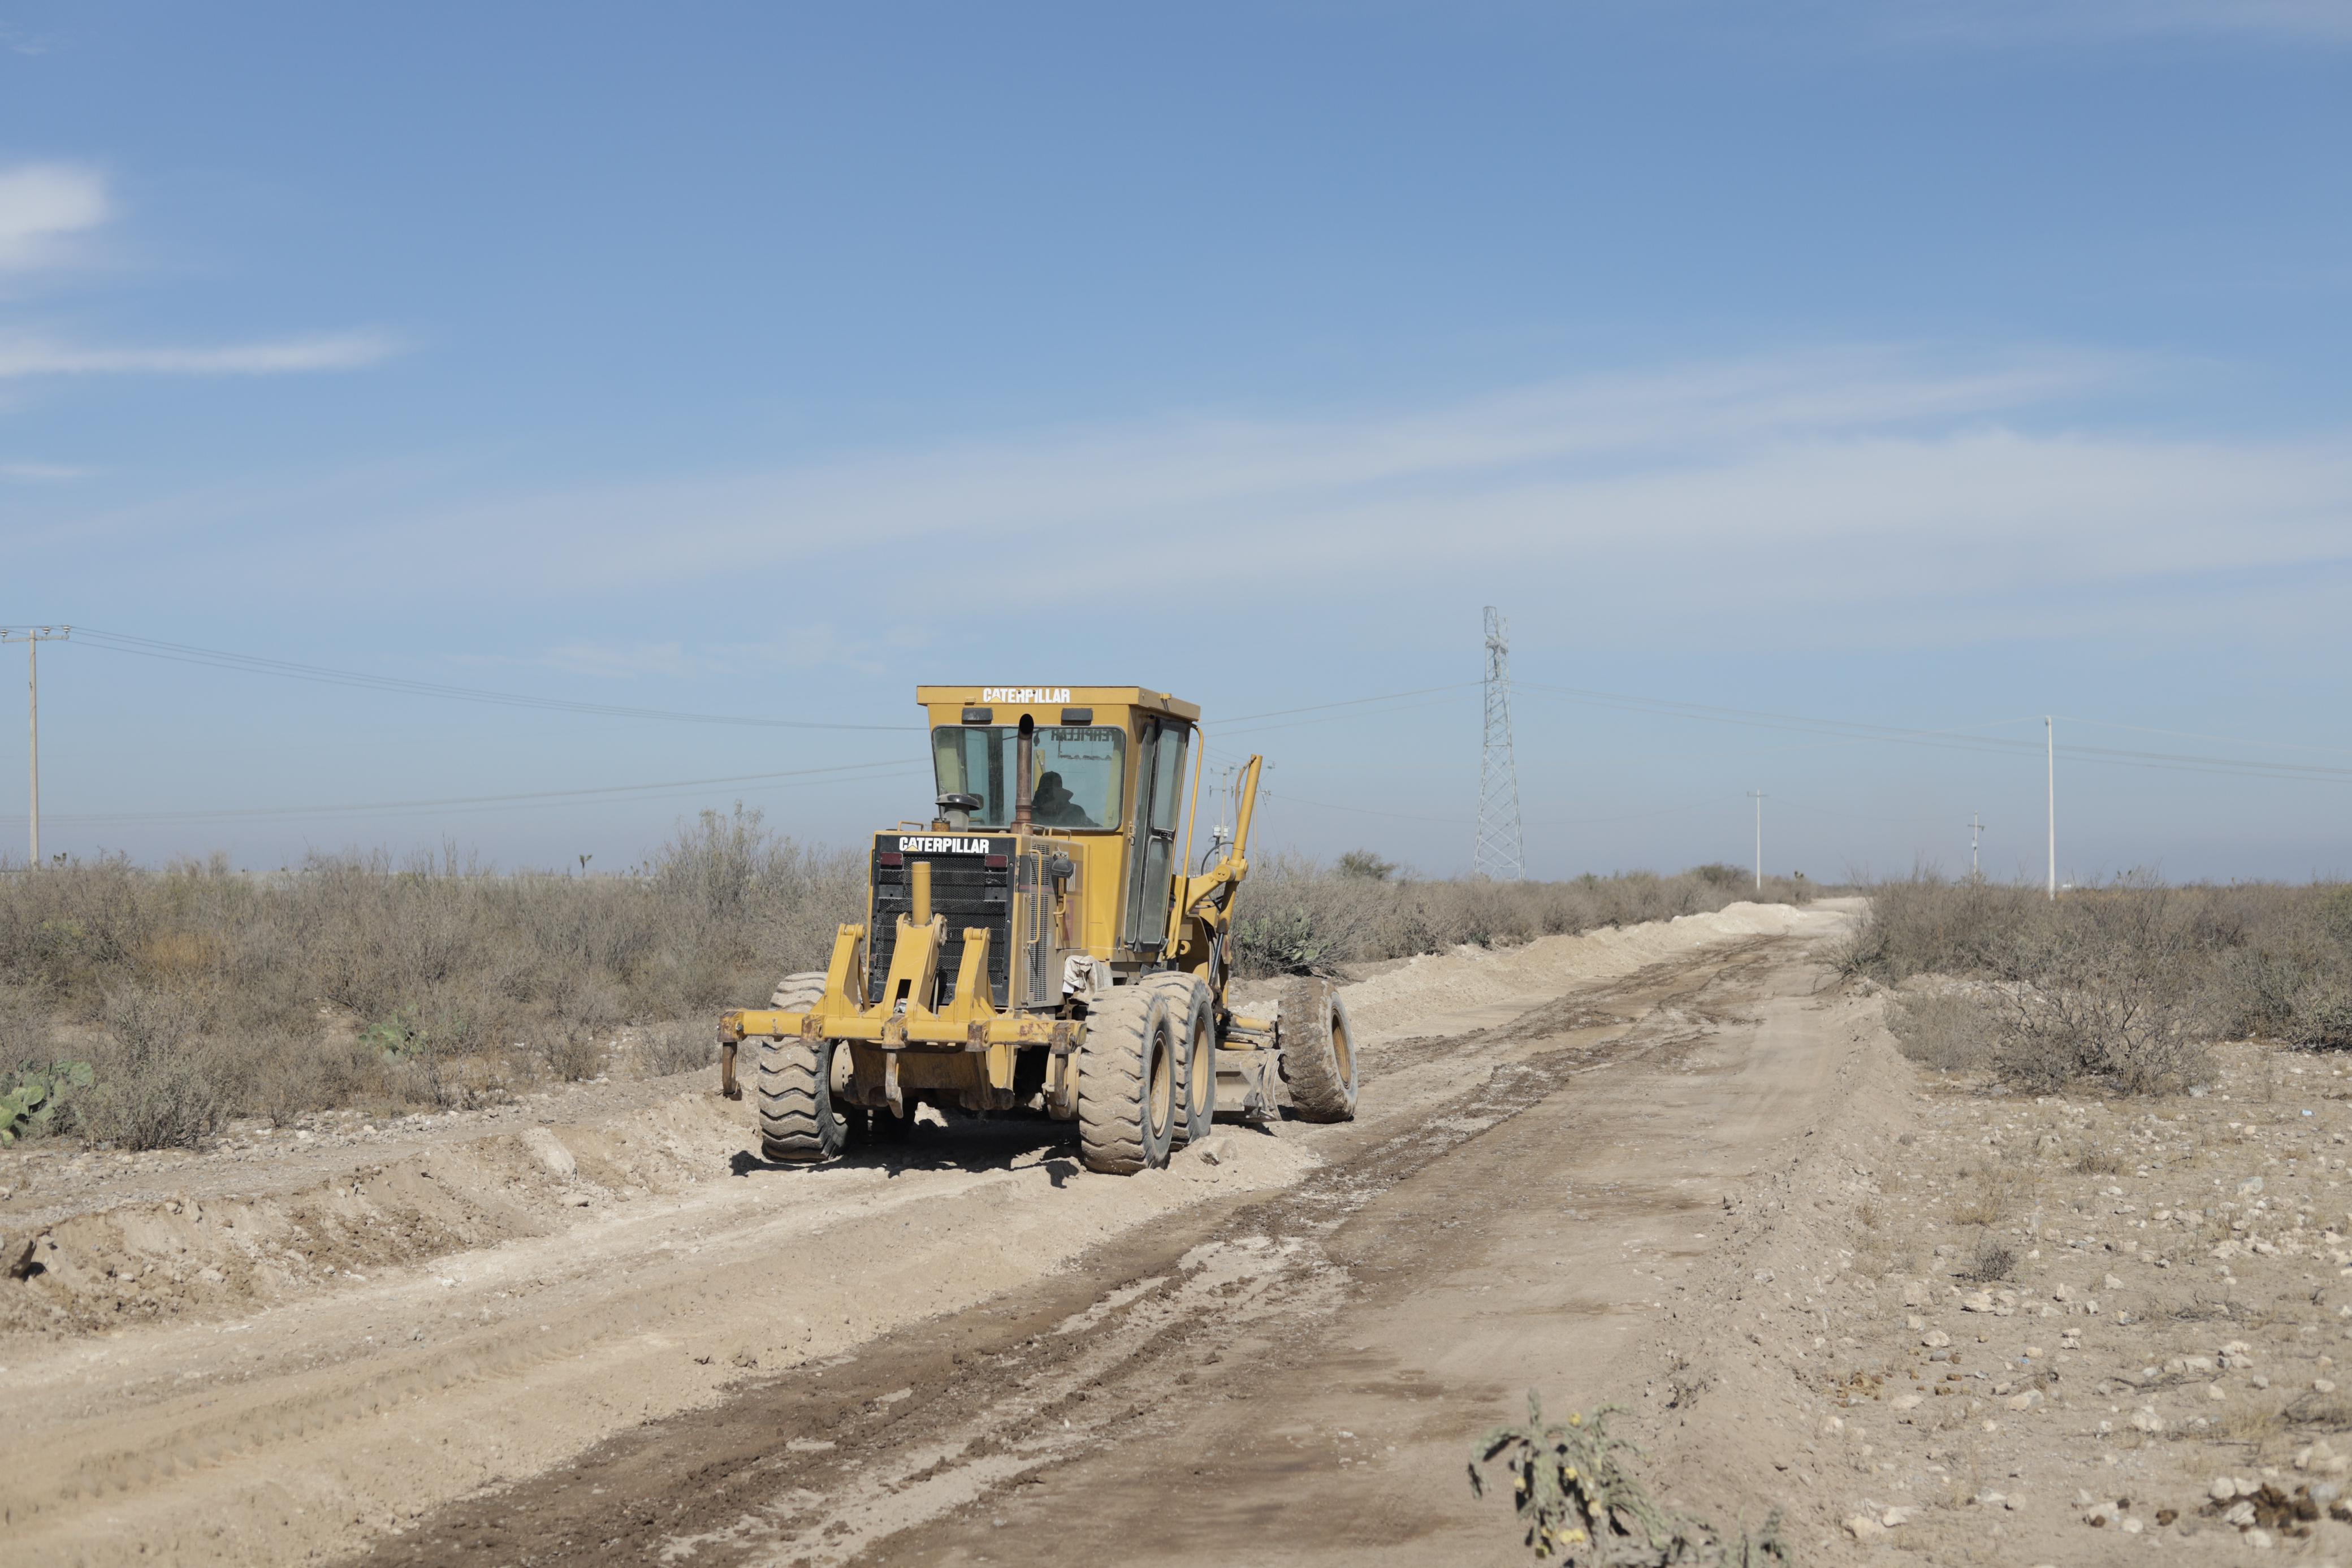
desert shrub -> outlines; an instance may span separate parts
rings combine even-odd
[[[1337,872],[1297,857],[1276,856],[1255,864],[1235,909],[1236,967],[1249,975],[1336,971],[1341,965],[1447,951],[1459,946],[1509,946],[1552,936],[1713,911],[1745,899],[1792,903],[1794,884],[1770,878],[1759,895],[1745,873],[1735,886],[1691,873],[1671,877],[1633,872],[1607,877],[1588,874],[1570,881],[1503,883],[1472,879],[1434,881]]]
[[[1979,975],[1994,973],[2017,936],[2041,919],[2047,903],[2039,890],[1978,881],[1951,883],[1924,870],[1908,878],[1871,886],[1868,909],[1838,956],[1845,972],[1895,986],[1918,974]]]
[[[2297,1009],[2278,1032],[2290,1042],[2302,1047],[2335,1051],[2352,1050],[2352,992],[2342,982],[2334,981],[2313,988],[2299,997]]]
[[[1955,991],[1903,993],[1891,1000],[1885,1019],[1901,1052],[1908,1059],[1937,1070],[1968,1071],[1982,1069],[1990,1060],[1996,1041],[1995,1021],[1984,1005],[1974,997]]]
[[[544,1031],[533,1044],[533,1053],[548,1076],[560,1082],[580,1082],[596,1076],[604,1066],[604,1046],[593,1031],[575,1027]]]
[[[1963,1278],[1979,1284],[1988,1284],[2009,1278],[2017,1261],[2017,1255],[2014,1249],[1993,1237],[1980,1237],[1960,1271]]]
[[[60,1025],[100,1030],[110,1043],[89,1056],[97,1081],[58,1116],[89,1135],[141,1146],[199,1137],[230,1113],[287,1117],[340,1103],[456,1105],[537,1076],[593,1076],[621,1024],[688,1018],[763,998],[779,973],[824,966],[836,925],[861,915],[865,872],[859,853],[803,847],[767,830],[757,812],[739,808],[688,821],[636,875],[586,878],[529,873],[492,874],[451,849],[400,861],[380,852],[315,855],[275,876],[237,875],[218,857],[148,871],[115,856],[0,878],[0,1094],[56,1060],[53,1038]]]
[[[1251,910],[1236,915],[1234,927],[1240,967],[1244,973],[1260,975],[1310,974],[1326,967],[1333,952],[1318,936],[1315,913],[1295,904],[1261,913]]]
[[[378,1059],[357,1041],[278,1029],[255,1030],[215,1046],[215,1060],[234,1088],[237,1109],[284,1124],[313,1112],[346,1105],[394,1103],[411,1099],[394,1089]]]
[[[698,1020],[664,1060],[694,1066],[709,1061],[708,1019],[725,1007],[763,1000],[779,974],[824,967],[838,925],[863,917],[864,853],[795,844],[741,807],[688,820],[635,874],[591,877],[488,871],[450,847],[401,860],[380,851],[314,855],[276,875],[238,874],[221,857],[147,870],[113,856],[0,878],[0,1095],[68,1055],[88,1058],[93,1082],[59,1091],[49,1125],[136,1147],[200,1139],[231,1114],[289,1118],[337,1104],[459,1106],[530,1081],[595,1076],[623,1025]],[[1755,894],[1746,878],[1633,873],[1546,883],[1415,880],[1367,850],[1331,871],[1281,856],[1257,863],[1237,907],[1238,965],[1248,974],[1329,971],[1352,962],[1488,946],[1717,909]],[[105,1049],[63,1053],[54,1044],[59,1029],[102,1034]],[[1770,881],[1761,898],[1788,902],[1793,884]]]
[[[2177,1092],[2213,1077],[2211,1058],[2192,1026],[2200,969],[2200,936],[2160,888],[2130,888],[2076,895],[2021,933],[1996,956],[2005,985],[1995,992],[2002,1019],[1995,1063],[2005,1080],[2027,1089],[2051,1089],[2082,1079],[2101,1079],[2125,1093]]]
[[[641,1070],[646,1077],[657,1077],[703,1069],[717,1059],[716,1042],[710,1029],[676,1025],[661,1025],[648,1032],[639,1058]]]
[[[109,1041],[93,1064],[95,1082],[76,1106],[78,1129],[94,1139],[134,1150],[195,1145],[216,1131],[231,1112],[232,1076],[201,1033],[199,1007],[186,995],[127,984],[109,994],[104,1004]]]
[[[1951,883],[1926,873],[1872,889],[1870,911],[1840,956],[1845,972],[1894,984],[1929,972],[1995,982],[1982,990],[1996,1036],[1993,1070],[2021,1087],[2042,1089],[2089,1078],[2126,1092],[2160,1092],[2210,1078],[2212,1068],[2203,1042],[2217,1038],[2266,1038],[2313,1050],[2352,1050],[2352,886],[2240,884],[2169,887],[2140,875],[2051,901],[2041,889],[1975,882]]]

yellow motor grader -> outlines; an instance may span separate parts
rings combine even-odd
[[[867,921],[840,926],[826,972],[786,975],[765,1009],[729,1012],[720,1022],[722,1090],[739,1098],[738,1052],[749,1052],[763,1153],[773,1161],[813,1163],[838,1156],[854,1136],[903,1137],[921,1103],[970,1113],[1026,1110],[1077,1124],[1084,1162],[1094,1170],[1125,1174],[1165,1165],[1174,1145],[1206,1134],[1215,1112],[1220,1071],[1244,1088],[1244,1114],[1272,1117],[1278,1077],[1297,1114],[1318,1122],[1352,1119],[1359,1084],[1346,1008],[1327,980],[1288,981],[1271,1019],[1237,1017],[1226,1005],[1235,897],[1243,883],[1261,758],[1253,756],[1240,773],[1232,835],[1216,831],[1195,872],[1192,846],[1201,786],[1199,708],[1144,687],[920,686],[917,695],[928,716],[937,786],[934,817],[878,832],[872,842]]]

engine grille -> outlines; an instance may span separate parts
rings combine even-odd
[[[872,905],[868,939],[870,970],[867,981],[868,1003],[879,998],[894,952],[898,919],[912,909],[912,867],[919,860],[930,863],[933,913],[945,916],[946,931],[940,967],[939,1003],[951,1001],[962,956],[965,928],[981,927],[990,931],[987,976],[994,1006],[1005,1007],[1011,962],[1012,838],[985,840],[989,855],[900,852],[898,834],[877,838],[870,866]],[[1008,864],[992,869],[985,862],[990,855],[1003,855]],[[883,864],[885,854],[899,855],[902,864]]]

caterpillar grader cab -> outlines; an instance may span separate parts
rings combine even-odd
[[[1244,1089],[1245,1114],[1273,1116],[1278,1080],[1298,1116],[1329,1122],[1354,1116],[1358,1078],[1345,1006],[1326,980],[1289,981],[1272,1019],[1238,1017],[1226,1005],[1235,901],[1243,884],[1261,758],[1252,757],[1240,774],[1231,835],[1217,828],[1197,862],[1192,856],[1202,776],[1200,709],[1167,695],[1138,687],[921,686],[936,783],[933,816],[877,832],[871,844],[866,920],[839,927],[825,972],[787,975],[765,1008],[727,1013],[720,1024],[722,1091],[740,1098],[739,1059],[747,1057],[763,1151],[772,1160],[811,1164],[838,1156],[855,1137],[902,1137],[923,1103],[947,1113],[1031,1113],[1076,1124],[1083,1160],[1093,1170],[1127,1174],[1166,1164],[1173,1146],[1205,1134],[1215,1113],[1220,1074]]]

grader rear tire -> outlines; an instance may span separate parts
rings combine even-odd
[[[1077,1103],[1082,1160],[1090,1171],[1126,1175],[1167,1165],[1177,1107],[1176,1058],[1179,1051],[1178,1027],[1165,995],[1141,984],[1117,988],[1090,1009],[1084,1040],[1077,1056]]]
[[[1345,1004],[1329,980],[1304,977],[1288,983],[1281,992],[1278,1016],[1279,1067],[1295,1108],[1303,1120],[1328,1123],[1352,1120],[1356,1113],[1359,1083],[1351,1031]]]
[[[833,1102],[830,1081],[834,1042],[794,1037],[768,1037],[758,1041],[755,1093],[763,1155],[772,1162],[810,1164],[840,1156],[849,1134],[846,1120]],[[803,1012],[823,998],[826,977],[821,973],[802,973],[784,976],[772,993],[771,1009]]]
[[[1180,1093],[1172,1131],[1172,1146],[1181,1146],[1208,1135],[1213,1127],[1216,1088],[1216,1041],[1212,996],[1207,983],[1190,974],[1166,973],[1150,976],[1142,985],[1161,993],[1167,999],[1181,1049],[1176,1063],[1176,1084]]]

